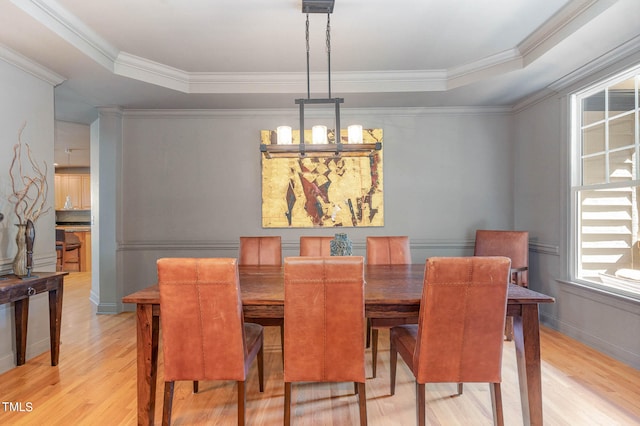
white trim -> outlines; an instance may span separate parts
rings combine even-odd
[[[615,4],[616,0],[574,0],[566,4],[562,9],[543,24],[517,46],[523,57],[523,63],[525,67],[533,62],[566,38],[611,6]]]
[[[118,53],[117,49],[101,37],[83,22],[69,12],[54,0],[11,0],[15,5],[67,41],[93,60],[107,69],[113,71],[114,65],[114,61]]]
[[[635,53],[640,50],[640,35],[635,37],[614,49],[606,53],[553,83],[548,86],[551,89],[558,92],[568,88],[568,87],[590,75],[607,67],[614,63]],[[604,84],[607,80],[619,77],[619,72],[600,81],[600,84]],[[599,83],[589,83],[589,88]],[[575,94],[582,94],[579,89]]]
[[[17,6],[84,53],[88,57],[115,74],[186,93],[225,93],[303,93],[306,81],[306,73],[232,73],[188,72],[119,50],[54,0],[10,0]],[[406,70],[333,73],[335,91],[343,93],[378,92],[416,92],[445,91],[526,67],[567,37],[615,3],[615,0],[573,0],[564,7],[517,46],[470,63],[462,64],[445,69],[423,70]],[[324,73],[311,73],[312,82],[323,81]],[[572,78],[578,78],[584,74],[574,74]],[[589,72],[583,66],[583,73]],[[599,62],[593,66],[601,66]],[[559,84],[567,84],[564,80]]]
[[[451,89],[467,85],[481,80],[487,78],[523,68],[523,58],[518,49],[514,48],[487,57],[469,64],[465,64],[453,67],[448,70],[447,89]]]
[[[605,156],[604,172],[607,182],[594,184],[584,184],[582,175],[584,159],[590,157],[582,153],[582,136],[584,129],[590,127],[580,121],[583,114],[583,100],[593,95],[605,91],[605,115],[598,125],[606,124],[622,115],[609,116],[608,89],[618,83],[633,77],[637,78],[640,71],[640,66],[636,65],[590,84],[568,95],[570,113],[569,132],[569,154],[568,163],[570,180],[568,185],[569,219],[569,234],[570,250],[568,260],[568,276],[573,284],[611,294],[634,301],[640,301],[640,291],[626,290],[618,286],[590,279],[588,271],[595,276],[595,272],[629,267],[624,264],[618,265],[612,261],[608,263],[603,261],[599,266],[589,266],[589,255],[583,254],[583,249],[593,249],[583,245],[582,238],[591,231],[582,222],[593,219],[584,215],[583,208],[588,205],[580,202],[580,193],[605,189],[615,190],[622,188],[638,188],[640,181],[634,180],[615,182],[610,181],[611,175],[609,169],[609,154],[618,150],[610,147],[608,143],[608,132],[604,134],[605,139],[604,150],[596,154]],[[635,137],[633,146],[637,153],[639,141],[637,124],[633,124]],[[614,256],[620,256],[624,253],[631,252],[632,248],[620,248]],[[632,111],[635,115],[633,123],[637,123],[637,111],[639,107],[636,95],[635,106]],[[607,234],[615,234],[616,230],[607,230]],[[636,236],[634,231],[631,237],[634,244]],[[599,250],[592,255],[603,253]],[[625,146],[624,150],[628,150],[629,146]]]
[[[4,45],[0,44],[0,59],[34,76],[55,87],[65,81],[66,78],[28,58],[24,56]]]
[[[298,108],[278,109],[230,109],[226,110],[206,109],[121,109],[124,118],[141,118],[158,119],[176,117],[201,118],[213,118],[218,117],[222,118],[267,117],[281,117],[285,115],[298,115]],[[511,107],[500,107],[478,106],[476,107],[420,107],[386,108],[382,107],[368,108],[349,108],[341,109],[341,115],[344,117],[365,115],[370,116],[378,114],[387,117],[392,116],[396,117],[407,116],[412,117],[424,115],[480,115],[495,114],[500,115],[511,114]],[[320,117],[334,115],[333,111],[313,110],[309,114]]]

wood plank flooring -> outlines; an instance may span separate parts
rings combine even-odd
[[[97,316],[89,301],[90,273],[73,273],[65,281],[60,360],[58,367],[51,367],[48,352],[28,360],[26,364],[0,375],[0,425],[136,425],[136,342],[135,319],[132,313]],[[601,354],[552,330],[543,327],[541,342],[545,425],[640,425],[640,372]],[[402,426],[415,424],[415,396],[412,375],[401,361],[399,366],[396,396],[389,396],[388,334],[381,333],[377,379],[367,379],[367,404],[369,425]],[[358,425],[357,401],[351,383],[338,384],[298,384],[293,387],[293,420],[295,425]],[[236,423],[236,388],[233,382],[201,382],[199,394],[193,395],[189,381],[176,384],[173,414],[174,425],[232,425]],[[466,384],[463,396],[455,396],[456,384],[427,385],[427,418],[430,425],[492,425],[489,386],[482,384]],[[257,368],[253,365],[247,385],[247,425],[280,425],[283,421],[284,388],[278,328],[267,328],[265,339],[265,393],[258,392]],[[513,344],[505,341],[503,361],[503,398],[506,425],[522,425],[522,421]],[[159,378],[156,412],[156,425],[161,422],[162,355],[160,355]],[[371,376],[370,353],[367,349],[367,371]]]

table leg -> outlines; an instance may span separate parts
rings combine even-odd
[[[28,321],[29,303],[29,297],[23,299],[17,300],[14,303],[15,326],[16,342],[16,350],[17,366],[25,364],[26,346]]]
[[[153,316],[153,305],[149,304],[137,304],[137,384],[138,406],[138,425],[154,425],[157,370],[159,323],[159,316]]]
[[[50,336],[51,360],[51,365],[54,366],[58,365],[59,359],[60,336],[62,312],[63,290],[63,279],[59,279],[57,288],[49,291],[49,314]]]
[[[523,420],[525,426],[543,426],[542,403],[541,370],[538,304],[524,304],[522,308],[522,316],[514,316],[514,340],[516,352]]]

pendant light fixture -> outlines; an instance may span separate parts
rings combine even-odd
[[[344,103],[344,98],[332,97],[331,86],[331,52],[330,17],[334,7],[334,0],[302,0],[302,12],[306,14],[305,32],[306,44],[307,98],[295,99],[295,103],[299,106],[299,145],[292,144],[292,129],[288,126],[279,126],[276,133],[277,139],[270,144],[261,144],[261,151],[270,159],[273,153],[280,157],[304,156],[308,153],[327,153],[331,155],[354,155],[359,156],[368,155],[376,150],[381,150],[381,142],[363,144],[363,130],[361,125],[351,125],[348,129],[348,144],[343,144],[341,136],[340,104]],[[309,13],[326,13],[327,17],[326,38],[326,43],[328,70],[328,96],[324,98],[311,98],[310,91],[310,80]],[[335,127],[332,132],[323,125],[312,126],[311,141],[305,141],[305,106],[333,104],[335,113]],[[333,140],[329,140],[329,135],[333,135]]]

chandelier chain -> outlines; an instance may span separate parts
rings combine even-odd
[[[327,53],[330,53],[331,51],[331,43],[330,24],[330,14],[327,14],[327,19],[326,38],[326,47]]]
[[[307,54],[308,54],[310,50],[309,43],[309,14],[306,14],[305,33],[306,46],[306,50]]]

